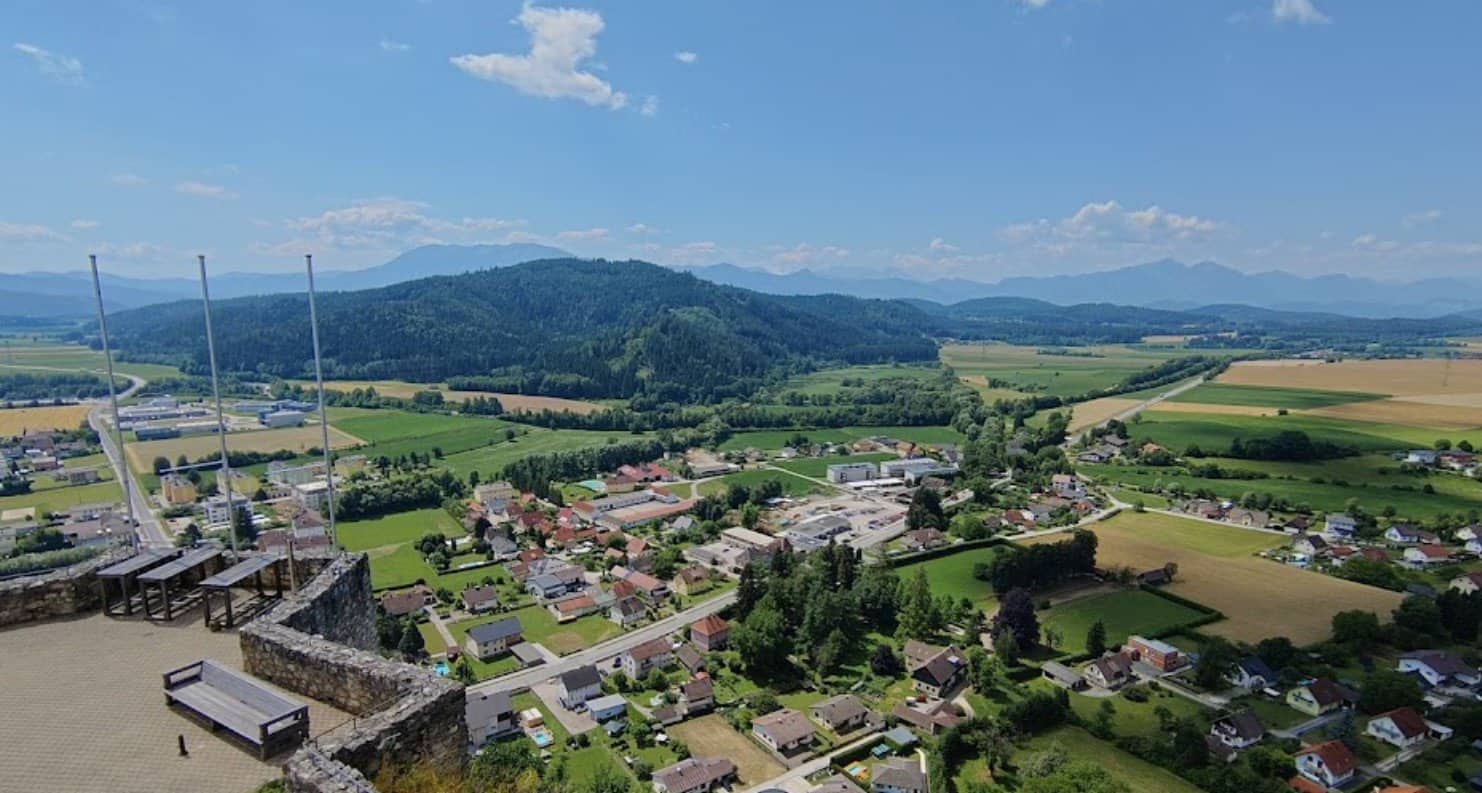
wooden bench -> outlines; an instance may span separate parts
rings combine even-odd
[[[213,730],[224,729],[255,747],[262,760],[304,742],[308,735],[308,708],[275,692],[242,673],[211,659],[204,659],[163,674],[166,706],[180,705],[211,724]]]

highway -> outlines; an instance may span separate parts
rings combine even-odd
[[[612,639],[563,657],[557,661],[528,668],[466,687],[470,693],[518,692],[564,673],[586,665],[597,665],[601,667],[603,663],[642,643],[681,631],[694,621],[727,608],[736,601],[736,591],[732,590],[676,614]]]

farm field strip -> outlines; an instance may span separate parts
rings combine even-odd
[[[336,539],[345,549],[353,552],[413,542],[428,533],[435,531],[449,537],[458,537],[465,533],[462,528],[445,510],[433,508],[392,514],[375,519],[339,522],[336,527]]]
[[[442,384],[423,384],[391,380],[373,381],[337,380],[325,382],[325,389],[347,393],[356,389],[373,389],[378,393],[385,396],[407,399],[422,391],[436,390],[441,393],[445,401],[460,402],[479,397],[497,398],[506,411],[539,411],[543,410],[568,411],[579,414],[586,414],[606,409],[605,405],[594,402],[554,397],[493,392],[449,390]],[[290,381],[309,388],[313,385],[311,381]]]
[[[1316,361],[1244,361],[1235,363],[1217,379],[1218,383],[1228,384],[1336,391],[1382,393],[1401,398],[1411,395],[1439,395],[1482,394],[1482,360],[1470,359],[1387,359],[1383,360],[1348,360],[1332,363]]]
[[[1174,397],[1169,401],[1183,403],[1298,409],[1322,408],[1384,399],[1388,395],[1368,392],[1325,391],[1311,389],[1246,385],[1234,385],[1218,382],[1208,382]]]
[[[0,409],[0,437],[17,436],[29,431],[70,430],[78,428],[84,421],[93,406],[86,404],[72,405],[27,407]]]
[[[1178,565],[1178,577],[1167,591],[1223,612],[1225,619],[1200,629],[1204,632],[1253,643],[1272,635],[1284,635],[1302,646],[1328,637],[1333,613],[1359,608],[1385,616],[1402,600],[1402,594],[1355,583],[1238,553],[1242,549],[1283,544],[1285,537],[1162,515],[1124,513],[1091,527],[1099,539],[1098,562],[1099,566],[1125,566],[1141,571],[1173,562]],[[1053,542],[1058,538],[1052,535],[1029,542]]]
[[[531,429],[514,439],[448,455],[438,463],[462,475],[466,475],[468,471],[477,470],[484,474],[497,475],[506,464],[530,455],[577,450],[646,437],[629,433],[600,431]]]
[[[272,452],[287,449],[303,454],[310,448],[318,448],[322,443],[322,429],[316,425],[307,425],[299,427],[270,429],[228,433],[227,438],[228,450],[241,451]],[[201,435],[126,444],[126,454],[133,469],[141,472],[147,470],[154,457],[162,456],[172,460],[182,454],[191,459],[219,455],[220,441],[216,434]],[[358,439],[330,426],[331,446],[338,449],[357,445]]]
[[[962,443],[966,437],[948,426],[851,426],[851,427],[793,430],[760,430],[736,432],[719,446],[720,451],[738,451],[750,448],[773,450],[782,448],[796,435],[801,434],[814,443],[849,443],[869,437],[883,436],[922,444],[941,443]]]

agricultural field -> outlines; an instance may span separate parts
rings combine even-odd
[[[267,452],[290,450],[302,453],[322,445],[322,429],[316,425],[229,433],[227,437],[228,450]],[[173,460],[183,454],[192,460],[209,456],[219,456],[220,440],[215,434],[193,436],[131,443],[126,444],[126,454],[132,469],[141,472],[149,470],[151,462],[157,455]],[[331,426],[330,433],[332,448],[340,449],[357,445],[356,439]]]
[[[1143,348],[1125,345],[1112,345],[1066,348],[1067,354],[1046,354],[1045,348],[999,344],[950,344],[942,346],[940,358],[963,378],[982,378],[971,384],[986,386],[988,381],[997,380],[1009,383],[1016,389],[1062,396],[1074,396],[1115,385],[1133,373],[1172,358],[1197,352],[1168,348]]]
[[[1449,432],[1399,424],[1355,421],[1310,414],[1252,416],[1209,413],[1187,413],[1164,410],[1162,404],[1141,414],[1139,419],[1129,425],[1130,435],[1135,442],[1154,441],[1180,454],[1191,445],[1198,445],[1209,454],[1227,448],[1234,437],[1249,438],[1272,435],[1285,429],[1304,432],[1316,441],[1326,441],[1355,448],[1365,452],[1387,452],[1415,448],[1430,448],[1436,439],[1445,438],[1455,443],[1468,439],[1475,445],[1482,445],[1482,427],[1466,432]]]
[[[1328,638],[1332,614],[1357,608],[1387,615],[1400,601],[1403,595],[1264,560],[1251,553],[1285,544],[1285,536],[1157,514],[1124,512],[1091,528],[1099,538],[1098,561],[1099,566],[1126,566],[1139,571],[1174,563],[1178,565],[1177,578],[1167,591],[1223,612],[1225,619],[1199,629],[1204,632],[1253,643],[1272,635],[1284,635],[1301,646]],[[1052,542],[1058,538],[1051,534],[1028,542]]]
[[[798,430],[765,430],[737,432],[719,446],[720,451],[740,451],[750,448],[765,450],[775,450],[787,445],[794,436],[801,434],[813,443],[850,443],[866,438],[882,436],[923,444],[944,443],[962,443],[966,437],[949,426],[879,426],[874,427],[853,427]]]
[[[902,581],[909,582],[919,569],[924,569],[933,595],[957,598],[966,597],[973,601],[974,605],[988,612],[997,600],[989,583],[974,578],[973,569],[977,564],[989,562],[1004,551],[1001,546],[988,546],[968,549],[921,561],[909,562],[896,566],[896,572]]]
[[[81,345],[69,344],[49,344],[27,347],[7,347],[0,355],[0,367],[23,369],[82,371],[100,373],[106,370],[106,361],[101,351],[97,351]],[[114,372],[120,375],[133,375],[148,379],[180,376],[181,372],[177,368],[169,366],[122,361],[114,359]]]
[[[857,380],[866,383],[883,379],[907,379],[924,381],[934,379],[941,374],[941,369],[934,366],[878,365],[861,365],[813,372],[792,377],[776,390],[783,392],[793,391],[809,395],[829,394],[834,396],[845,389],[844,380]]]
[[[447,455],[438,463],[465,477],[469,471],[477,470],[487,478],[495,476],[509,463],[525,456],[577,450],[646,437],[629,433],[579,430],[552,430],[526,427],[516,438],[461,452]]]
[[[18,436],[28,432],[58,430],[73,430],[84,424],[92,406],[85,404],[73,405],[47,406],[0,409],[0,437]]]
[[[720,714],[710,714],[699,718],[686,721],[668,728],[670,734],[685,743],[695,757],[726,757],[736,764],[739,778],[743,787],[752,787],[775,777],[783,772],[783,767],[752,740],[732,729]]]
[[[1120,397],[1104,397],[1071,405],[1071,420],[1068,426],[1069,433],[1074,434],[1101,424],[1138,406],[1142,400],[1134,398]]]
[[[1220,385],[1272,387],[1378,394],[1390,397],[1313,408],[1314,413],[1342,419],[1450,430],[1474,430],[1482,426],[1482,360],[1430,358],[1394,360],[1348,360],[1334,363],[1288,360],[1239,362],[1218,378]]]
[[[568,411],[584,415],[606,409],[605,405],[599,403],[554,397],[475,391],[448,390],[444,384],[421,384],[402,381],[363,381],[338,380],[325,382],[326,391],[336,391],[347,393],[358,388],[363,389],[372,388],[378,393],[384,396],[407,399],[422,391],[435,390],[441,392],[445,401],[460,402],[479,397],[497,398],[506,411],[539,411],[543,410]],[[313,383],[309,381],[290,381],[302,386],[312,387]]]
[[[105,503],[122,503],[123,497],[121,486],[111,480],[92,484],[53,488],[25,494],[4,497],[0,497],[0,511],[18,508],[35,507],[39,513],[60,511],[81,505]]]
[[[1155,635],[1161,632],[1188,625],[1206,616],[1201,612],[1142,590],[1128,590],[1083,598],[1056,606],[1041,615],[1041,624],[1058,630],[1063,638],[1057,649],[1074,654],[1085,653],[1085,638],[1090,627],[1099,619],[1106,628],[1108,646],[1114,646],[1123,642],[1130,635]]]
[[[1384,399],[1386,395],[1367,392],[1326,391],[1320,390],[1269,386],[1235,385],[1223,382],[1208,382],[1171,398],[1171,402],[1278,408],[1304,410]]]
[[[419,413],[395,410],[338,408],[331,411],[331,425],[342,432],[368,443],[360,452],[372,458],[383,456],[394,459],[409,453],[450,455],[474,450],[505,441],[510,431],[520,432],[523,427],[496,418]]]
[[[847,463],[874,462],[897,459],[898,455],[887,453],[864,453],[864,454],[815,458],[802,458],[774,463],[775,467],[813,478],[824,479],[827,475],[827,469],[830,465]]]
[[[788,497],[801,497],[812,493],[825,491],[825,487],[785,472],[762,469],[752,469],[700,481],[698,491],[701,496],[724,493],[731,485],[740,485],[754,487],[764,482],[776,480],[781,483],[784,495]]]
[[[354,552],[415,541],[429,532],[437,531],[448,537],[458,537],[465,533],[463,529],[444,509],[425,509],[408,512],[397,513],[369,520],[339,522],[336,527],[336,536],[340,545],[347,550]]]

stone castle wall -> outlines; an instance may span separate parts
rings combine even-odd
[[[113,552],[104,554],[68,567],[0,582],[0,627],[35,621],[69,616],[101,608],[101,596],[95,572],[99,569],[127,557],[130,552]]]
[[[466,763],[467,729],[464,718],[465,698],[462,684],[433,674],[427,669],[383,658],[376,651],[375,615],[367,556],[340,554],[302,559],[304,566],[320,568],[315,576],[297,592],[239,631],[245,671],[286,689],[332,705],[356,717],[352,723],[318,738],[316,744],[297,751],[285,767],[285,780],[293,793],[344,793],[374,790],[365,779],[375,776],[382,764],[429,762],[451,769]]]

